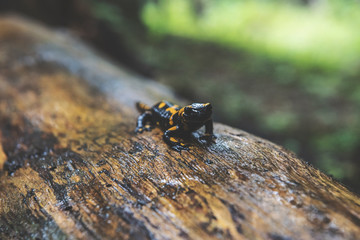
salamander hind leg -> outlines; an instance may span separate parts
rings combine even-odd
[[[164,135],[163,136],[164,141],[173,149],[179,152],[180,152],[183,150],[189,150],[189,147],[183,143],[180,142],[175,138],[178,137],[181,132],[180,128],[178,126],[174,126],[165,131]]]
[[[149,131],[152,129],[152,116],[151,112],[145,112],[139,116],[137,122],[137,126],[135,130],[136,133],[140,133],[144,131],[144,130]]]

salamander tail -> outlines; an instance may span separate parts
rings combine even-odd
[[[139,112],[142,113],[151,109],[148,105],[145,104],[140,102],[136,102],[136,107]]]

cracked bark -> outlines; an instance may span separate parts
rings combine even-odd
[[[199,141],[199,132],[188,140],[192,145],[191,150],[180,154],[169,149],[162,140],[162,132],[158,129],[138,135],[133,134],[137,115],[134,103],[139,100],[152,104],[163,98],[179,103],[167,88],[157,83],[139,78],[113,65],[95,54],[81,42],[69,36],[54,32],[36,24],[13,17],[1,17],[0,25],[0,239],[178,239],[356,239],[360,234],[360,198],[336,181],[298,158],[280,146],[242,131],[217,123],[213,126],[218,137],[215,144],[207,145]]]

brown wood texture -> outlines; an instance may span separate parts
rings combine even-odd
[[[0,23],[0,239],[278,239],[360,239],[360,198],[333,179],[299,159],[292,153],[279,146],[240,130],[216,123],[215,132],[218,137],[215,144],[207,145],[199,141],[199,133],[194,134],[190,151],[179,153],[171,150],[162,140],[162,132],[158,129],[138,135],[134,134],[137,113],[133,103],[138,100],[151,104],[163,99],[178,102],[167,88],[157,83],[134,76],[104,60],[79,41],[63,33],[56,33],[36,24],[13,17],[1,17]]]

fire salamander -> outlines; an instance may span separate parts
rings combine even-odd
[[[195,131],[205,125],[205,135],[201,138],[208,142],[212,141],[216,138],[213,132],[213,122],[211,117],[212,113],[212,107],[210,103],[195,103],[181,108],[177,105],[173,105],[166,101],[162,101],[151,107],[139,102],[136,103],[136,107],[141,114],[138,118],[135,133],[142,133],[144,130],[149,131],[156,125],[163,129],[164,131],[163,139],[171,148],[177,151],[188,150],[188,146],[178,140],[177,138],[182,137],[189,136],[191,132]]]

